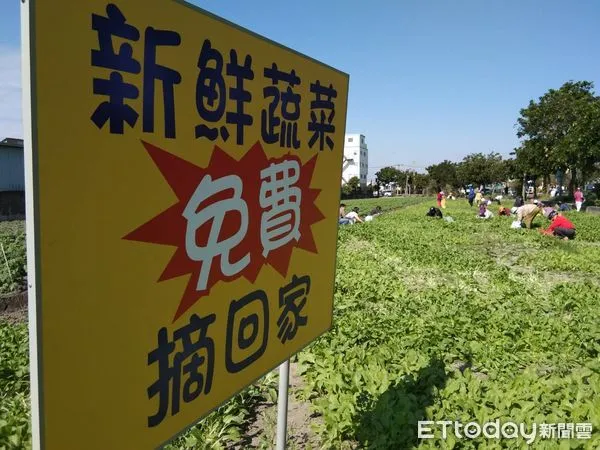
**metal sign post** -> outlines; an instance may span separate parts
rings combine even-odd
[[[278,404],[277,426],[276,449],[279,450],[286,450],[287,428],[288,398],[289,372],[289,358],[279,366],[279,381]]]

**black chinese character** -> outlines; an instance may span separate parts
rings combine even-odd
[[[143,100],[143,132],[154,132],[155,86],[155,80],[162,80],[164,116],[165,137],[170,138],[176,138],[175,115],[174,85],[181,83],[181,75],[175,70],[157,64],[156,59],[156,49],[160,46],[178,46],[181,42],[180,35],[173,31],[157,30],[149,26],[145,32],[144,71]]]
[[[148,426],[153,427],[159,425],[167,415],[170,402],[171,408],[171,417],[179,412],[181,396],[186,404],[197,398],[202,393],[207,394],[211,392],[214,369],[215,349],[213,338],[208,337],[208,328],[216,319],[216,315],[212,314],[202,318],[194,314],[190,317],[190,322],[174,332],[172,341],[169,340],[167,328],[162,327],[158,333],[158,346],[148,354],[148,365],[158,363],[158,379],[146,390],[150,399],[158,395],[159,399],[158,411],[155,415],[148,417]],[[174,355],[172,364],[168,361],[176,346],[175,341],[182,341],[182,350]],[[181,384],[183,375],[187,375],[183,384],[183,393]]]
[[[265,352],[268,341],[269,313],[268,299],[266,293],[260,289],[245,296],[239,300],[231,301],[228,317],[226,343],[226,369],[231,373],[239,372],[257,360]],[[258,339],[262,333],[262,340]]]
[[[295,274],[290,283],[279,290],[279,307],[283,309],[277,322],[279,328],[278,337],[282,343],[294,338],[300,326],[306,326],[308,318],[300,314],[307,301],[306,297],[310,291],[310,276],[297,277]]]
[[[223,66],[223,57],[219,51],[211,47],[211,42],[207,39],[203,44],[198,61],[197,66],[200,70],[198,76],[196,88],[196,104],[197,110],[202,120],[206,122],[215,123],[221,120],[225,112],[226,102],[226,88],[222,72]],[[204,124],[200,124],[195,127],[195,138],[206,137],[212,141],[217,138],[219,131],[216,127],[212,128]],[[221,136],[224,141],[228,141],[229,133],[225,126],[220,127]]]
[[[124,103],[124,99],[138,99],[139,92],[137,87],[124,81],[121,72],[137,74],[141,71],[140,63],[133,58],[133,47],[128,43],[122,43],[118,52],[115,52],[112,38],[117,37],[133,41],[139,40],[139,31],[133,26],[126,23],[126,18],[115,4],[109,4],[106,9],[107,17],[92,14],[92,27],[98,34],[99,50],[91,50],[91,62],[93,66],[116,70],[110,73],[109,79],[93,78],[93,94],[108,96],[108,100],[99,105],[90,118],[100,130],[108,120],[111,134],[123,134],[125,122],[132,128],[137,121],[139,114],[130,106]]]
[[[243,66],[238,64],[237,52],[233,48],[230,52],[230,61],[227,65],[227,75],[235,77],[236,81],[235,87],[229,88],[229,97],[236,102],[236,112],[227,112],[226,117],[227,123],[235,124],[237,127],[237,145],[243,145],[244,141],[244,126],[250,126],[253,122],[253,117],[244,113],[244,103],[249,103],[252,99],[251,93],[244,89],[243,84],[244,80],[254,80],[254,74],[251,68],[252,59],[250,55],[246,55]]]
[[[311,102],[311,121],[308,125],[308,130],[314,132],[309,142],[311,149],[317,140],[319,140],[319,149],[323,151],[325,142],[331,151],[333,149],[333,140],[326,134],[335,132],[335,128],[332,122],[335,115],[335,108],[332,99],[337,97],[337,92],[330,83],[329,87],[320,85],[320,81],[310,84],[310,91],[315,94],[316,99]],[[321,109],[319,119],[314,109]],[[331,110],[327,116],[324,110]],[[326,99],[322,98],[323,95]]]
[[[263,110],[261,114],[261,134],[264,141],[268,143],[274,143],[279,140],[281,147],[285,147],[298,149],[301,146],[297,136],[297,121],[300,115],[300,106],[301,96],[293,92],[292,87],[301,84],[300,79],[293,70],[289,73],[279,71],[277,66],[274,62],[271,68],[264,68],[264,76],[271,79],[273,86],[266,86],[263,91],[265,98],[272,97],[268,110]],[[289,86],[284,90],[280,90],[277,86],[280,81],[285,81]],[[281,99],[281,114],[283,121],[275,114],[278,106]],[[276,129],[281,126],[280,130]]]

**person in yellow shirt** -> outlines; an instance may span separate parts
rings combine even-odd
[[[482,191],[478,190],[475,196],[475,201],[477,206],[479,206],[483,197]]]

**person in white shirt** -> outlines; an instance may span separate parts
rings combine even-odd
[[[350,220],[351,224],[353,224],[357,222],[362,223],[364,222],[360,217],[358,214],[359,208],[354,206],[353,210],[345,215],[345,218]]]
[[[382,212],[382,208],[379,206],[378,206],[372,210],[365,218],[364,221],[367,222],[372,221],[375,217],[379,216]]]

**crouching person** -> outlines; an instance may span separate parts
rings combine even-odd
[[[426,216],[431,217],[439,218],[443,218],[443,215],[440,209],[435,207],[431,207],[427,213],[426,212]]]
[[[359,212],[359,208],[358,207],[354,207],[351,212],[350,212],[345,215],[345,219],[349,219],[351,224],[359,223],[363,223],[364,222],[360,217],[358,213]]]
[[[382,212],[382,208],[380,206],[376,206],[365,218],[365,222],[367,222],[372,221],[375,217],[379,216]]]
[[[500,206],[498,210],[498,215],[501,216],[511,216],[511,211],[510,209],[506,207]]]
[[[551,223],[546,230],[540,230],[543,234],[556,236],[565,240],[574,239],[576,235],[576,230],[574,224],[568,219],[555,211],[551,211],[548,217],[551,221]]]
[[[532,204],[525,204],[522,206],[518,207],[516,212],[517,216],[517,220],[522,223],[525,223],[526,228],[531,229],[532,221],[541,211],[540,207],[536,204],[530,203]]]
[[[487,201],[482,201],[479,206],[479,212],[477,216],[475,217],[479,218],[484,219],[489,219],[493,217],[493,213],[488,209],[488,205]]]

